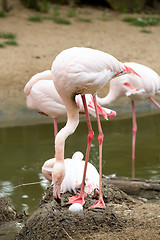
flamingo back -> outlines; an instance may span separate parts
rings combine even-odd
[[[74,96],[78,94],[84,94],[88,93],[93,95],[101,88],[118,72],[122,71],[124,65],[115,58],[108,54],[101,51],[88,48],[78,47],[74,47],[69,49],[62,51],[55,59],[52,66],[52,71],[53,79],[56,88],[59,93],[63,96],[63,91],[70,96]]]

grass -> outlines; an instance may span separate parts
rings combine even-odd
[[[27,20],[34,22],[42,22],[43,18],[40,16],[32,16],[27,18],[29,19]]]
[[[77,9],[75,8],[69,8],[68,10],[67,17],[72,18],[70,17],[75,17],[77,14]]]
[[[7,40],[2,43],[0,43],[0,48],[4,48],[6,45],[17,46],[18,46],[18,43],[14,40],[16,39],[16,35],[12,33],[8,33],[0,32],[0,38]]]
[[[52,20],[56,23],[59,24],[64,24],[69,25],[72,23],[68,20],[63,18],[57,17],[56,17]]]
[[[122,20],[129,23],[132,25],[141,27],[152,26],[158,25],[160,22],[160,18],[158,17],[140,17],[136,18],[130,17],[126,17]]]
[[[107,11],[105,9],[102,14],[102,16],[101,20],[104,21],[108,21],[107,15]]]
[[[1,32],[0,34],[0,38],[8,39],[13,40],[16,38],[16,35],[12,33],[5,33]]]
[[[34,22],[42,22],[44,20],[53,20],[55,23],[60,24],[70,25],[71,23],[71,21],[60,16],[60,14],[59,7],[55,7],[53,11],[53,15],[51,17],[49,16],[34,16],[28,17],[28,20]],[[77,9],[75,8],[69,8],[66,15],[67,15],[68,18],[75,17],[77,16]],[[78,18],[79,21],[84,22],[91,22],[91,19],[87,18],[83,18],[82,17]]]
[[[142,29],[141,32],[146,33],[151,33],[151,31],[150,30]]]
[[[88,23],[92,22],[91,19],[87,18],[84,18],[80,17],[79,16],[78,21],[84,22],[88,22]]]
[[[5,17],[6,16],[4,11],[0,11],[0,18]]]
[[[4,48],[6,46],[2,43],[0,43],[0,48]]]
[[[60,16],[59,8],[57,7],[55,7],[53,13],[53,17],[55,18]]]
[[[5,45],[18,46],[18,43],[16,41],[12,40],[9,40],[4,42]]]

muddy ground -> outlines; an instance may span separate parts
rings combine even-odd
[[[9,4],[12,8],[4,18],[0,18],[0,33],[12,33],[16,35],[16,41],[18,46],[5,45],[5,47],[0,49],[0,107],[0,122],[1,126],[12,125],[19,125],[24,122],[28,124],[31,122],[30,120],[32,117],[32,123],[39,118],[41,122],[48,121],[45,117],[41,116],[26,108],[24,92],[23,91],[25,85],[33,75],[46,69],[50,69],[53,61],[57,54],[63,50],[75,46],[81,46],[95,48],[107,52],[123,62],[129,61],[133,61],[144,64],[152,68],[159,73],[160,60],[159,56],[160,48],[160,25],[156,26],[150,26],[143,28],[151,33],[143,33],[141,27],[132,26],[122,20],[123,18],[131,14],[121,14],[108,9],[96,8],[98,9],[87,7],[77,8],[77,13],[75,17],[69,18],[67,16],[69,8],[65,6],[50,5],[50,11],[46,14],[36,12],[23,7],[18,0],[8,0]],[[71,25],[57,24],[51,20],[47,19],[40,22],[32,22],[27,19],[32,16],[51,17],[57,6],[61,18],[65,18],[71,22]],[[108,87],[98,93],[104,96],[107,91]],[[144,16],[144,14],[132,14],[133,17]],[[0,37],[0,43],[2,44],[7,40]]]
[[[158,240],[160,236],[160,206],[157,200],[154,204],[147,202],[145,198],[138,199],[134,199],[116,187],[111,184],[107,184],[103,183],[103,193],[106,209],[96,209],[88,210],[88,208],[97,201],[98,197],[96,196],[86,198],[83,211],[77,212],[72,212],[68,210],[68,197],[73,195],[69,193],[62,194],[61,203],[57,203],[53,198],[53,193],[52,186],[47,189],[41,201],[40,206],[26,221],[25,225],[16,237],[17,240],[44,239],[44,240],[59,239],[72,239],[76,240],[81,239],[107,239],[111,240],[116,239],[124,239],[128,240],[135,239],[151,239]]]

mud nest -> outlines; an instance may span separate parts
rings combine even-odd
[[[27,220],[23,228],[15,238],[17,240],[23,239],[24,240],[32,240],[41,239],[45,240],[58,239],[89,239],[89,235],[93,235],[94,233],[99,232],[105,233],[112,230],[116,231],[120,231],[125,225],[125,220],[120,218],[112,209],[112,204],[118,204],[122,203],[131,204],[135,204],[135,200],[117,188],[110,184],[106,185],[103,182],[103,190],[104,200],[106,204],[106,209],[94,209],[88,210],[88,206],[89,207],[96,202],[97,196],[89,197],[85,198],[85,203],[83,211],[77,212],[72,212],[68,210],[69,207],[67,203],[69,197],[74,195],[70,193],[62,194],[61,197],[61,202],[59,203],[53,200],[53,187],[51,186],[47,189],[41,201],[40,206]]]
[[[12,204],[10,200],[5,193],[4,193],[0,191],[0,224],[7,221],[7,222],[13,220],[15,220],[17,217],[17,212]]]

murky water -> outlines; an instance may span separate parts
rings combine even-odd
[[[0,189],[1,189],[9,194],[12,200],[13,204],[19,212],[25,211],[30,213],[37,208],[43,192],[46,187],[46,182],[42,176],[41,171],[41,167],[46,160],[54,156],[54,151],[53,127],[50,123],[45,125],[25,126],[21,127],[5,128],[0,128],[0,157],[1,161],[0,174]],[[131,152],[132,130],[132,123],[131,119],[125,119],[121,120],[102,121],[102,125],[104,133],[103,156],[103,174],[107,175],[115,173],[118,176],[122,176],[131,177]],[[145,178],[160,179],[160,114],[154,115],[145,117],[137,118],[138,129],[136,145],[136,177],[141,178]],[[80,122],[76,132],[67,139],[65,150],[65,157],[71,157],[74,152],[78,150],[83,152],[85,154],[87,139],[87,129],[86,122]],[[98,135],[96,122],[93,122],[93,129],[95,133],[90,156],[90,160],[98,169],[98,141],[97,139]],[[13,187],[24,183],[37,182],[41,181],[41,184],[29,185],[15,188]],[[65,125],[60,123],[59,128]]]

